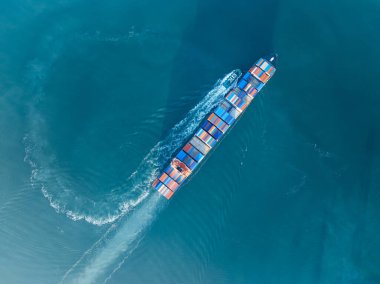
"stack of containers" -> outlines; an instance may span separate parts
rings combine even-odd
[[[172,196],[185,180],[195,169],[209,152],[218,142],[240,115],[243,113],[257,93],[260,92],[269,79],[273,76],[276,70],[274,66],[267,60],[261,58],[239,81],[236,87],[231,90],[225,97],[225,98],[200,125],[193,136],[177,154],[172,160],[169,166],[159,176],[151,185],[164,196],[169,200]]]
[[[180,150],[176,157],[178,160],[182,162],[192,171],[195,169],[198,164],[198,163],[182,150]]]
[[[244,90],[237,88],[231,91],[226,95],[226,99],[232,104],[241,112],[243,112],[250,103],[252,101],[252,97],[245,92]]]
[[[205,156],[190,143],[187,143],[183,148],[184,151],[189,155],[197,162],[199,163],[204,157]]]
[[[210,122],[217,127],[220,131],[224,133],[228,130],[229,126],[229,125],[220,118],[219,118],[214,112],[210,114],[210,116],[206,119]]]
[[[197,136],[193,136],[190,141],[190,145],[191,144],[200,152],[204,155],[207,155],[211,148],[206,144],[201,141]]]
[[[170,165],[165,169],[165,173],[166,173],[175,181],[179,184],[181,184],[185,178],[178,170]]]
[[[215,146],[217,142],[207,131],[202,128],[199,128],[195,134],[198,138],[199,138],[211,148]]]

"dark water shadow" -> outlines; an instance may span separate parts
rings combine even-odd
[[[183,117],[185,113],[201,99],[212,87],[216,80],[233,69],[239,68],[246,70],[260,57],[273,52],[273,39],[274,27],[279,0],[265,1],[250,1],[246,0],[230,1],[207,0],[209,1],[199,1],[195,18],[192,25],[188,27],[184,34],[180,48],[174,61],[169,94],[166,107],[170,109],[177,104],[176,112],[165,119],[161,138],[165,137],[170,128]],[[177,102],[183,100],[179,107]]]

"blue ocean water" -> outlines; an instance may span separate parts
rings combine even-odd
[[[58,1],[16,0],[0,4],[0,283],[380,283],[380,212],[379,89],[380,41],[378,37],[380,4],[375,0],[361,1],[255,1],[150,1]],[[259,57],[274,52],[279,53],[278,72],[256,99],[236,126],[188,184],[168,202],[148,187],[152,179],[205,115],[223,95],[219,80],[235,69],[247,70]]]

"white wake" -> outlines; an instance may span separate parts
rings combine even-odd
[[[227,89],[222,85],[223,80],[219,80],[215,86],[186,116],[186,117],[173,127],[167,138],[157,144],[144,159],[136,171],[130,178],[133,179],[149,176],[149,178],[136,185],[145,195],[130,214],[126,214],[121,218],[87,251],[83,255],[65,274],[61,280],[61,283],[106,283],[121,266],[125,260],[132,252],[136,248],[143,237],[143,232],[147,229],[157,216],[159,212],[166,204],[165,199],[151,189],[150,184],[156,176],[160,168],[178,147],[182,145],[189,135],[193,133],[195,129],[204,117],[213,107],[217,105],[229,89],[234,86]],[[231,73],[225,76],[226,79]],[[112,265],[114,269],[109,269]]]
[[[176,150],[194,130],[208,112],[217,105],[226,93],[232,88],[234,84],[227,88],[222,83],[234,72],[240,74],[237,69],[228,74],[222,79],[218,80],[213,89],[194,107],[189,111],[185,117],[171,129],[167,137],[155,145],[143,159],[135,172],[131,174],[121,186],[112,189],[104,200],[96,202],[83,196],[79,196],[70,183],[71,177],[61,169],[57,167],[54,155],[44,149],[48,146],[41,129],[44,129],[44,120],[37,110],[31,107],[31,131],[24,137],[26,155],[25,159],[30,165],[32,170],[31,181],[32,186],[40,189],[53,208],[59,213],[64,214],[74,221],[83,220],[96,225],[101,225],[114,222],[140,204],[152,192],[150,185],[162,167]]]

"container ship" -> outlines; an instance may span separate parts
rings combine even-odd
[[[260,58],[225,96],[221,102],[211,111],[201,123],[193,135],[177,153],[163,171],[159,175],[152,184],[153,188],[166,198],[169,199],[173,196],[195,170],[205,159],[205,158],[218,143],[244,112],[250,104],[254,98],[262,89],[269,80],[276,72],[276,64],[277,54],[268,58]],[[226,87],[234,82],[239,74],[234,73],[223,83]]]

